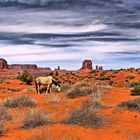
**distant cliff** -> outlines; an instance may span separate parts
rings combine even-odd
[[[60,66],[54,70],[50,70],[52,69],[48,67],[39,67],[35,64],[14,64],[8,65],[7,61],[5,59],[1,58],[0,59],[0,68],[2,72],[2,70],[6,70],[6,69],[10,71],[14,71],[12,72],[17,73],[23,70],[27,70],[32,73],[52,73],[56,75],[60,74],[64,74],[68,72],[72,72],[73,71],[63,70],[65,69],[60,69]],[[84,60],[82,64],[82,67],[78,70],[74,70],[73,72],[79,71],[82,72],[91,72],[92,70],[103,71],[103,67],[101,66],[97,66],[97,64],[95,69],[93,69],[92,62],[91,60]]]
[[[8,68],[13,69],[37,69],[37,65],[33,64],[11,64],[13,65],[8,65]]]

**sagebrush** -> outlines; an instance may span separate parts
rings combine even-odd
[[[101,106],[99,103],[100,102],[88,101],[84,103],[71,111],[69,116],[68,119],[65,120],[64,123],[69,124],[75,124],[88,127],[93,127],[98,128],[102,126],[106,123],[107,119],[98,112],[100,111],[98,111]]]
[[[43,110],[37,109],[32,109],[30,110],[24,114],[22,116],[21,123],[22,127],[27,129],[36,127],[48,124],[48,123],[50,120],[50,119],[47,114],[42,111]]]
[[[7,107],[11,108],[20,107],[18,108],[25,107],[32,107],[36,105],[36,101],[33,99],[28,95],[14,95],[16,96],[8,97],[8,98],[4,100],[3,104]]]
[[[140,98],[135,99],[122,102],[118,104],[118,107],[125,109],[129,109],[128,110],[140,112]]]
[[[12,117],[10,113],[9,113],[7,108],[1,103],[0,104],[0,120],[8,121],[12,119]]]
[[[1,136],[5,135],[6,131],[5,122],[4,121],[0,121],[0,136]]]
[[[97,93],[98,91],[97,85],[95,84],[84,81],[80,82],[79,82],[75,84],[72,88],[68,90],[67,95],[69,98],[75,98],[81,96],[89,95]]]

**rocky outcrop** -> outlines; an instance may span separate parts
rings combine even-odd
[[[13,69],[24,69],[22,70],[27,69],[37,69],[37,65],[33,64],[13,64],[8,66],[10,67],[8,68]]]
[[[3,69],[8,68],[7,61],[5,59],[1,58],[0,59],[0,69]]]
[[[102,72],[103,70],[103,66],[100,66],[96,65],[96,69],[94,70]]]
[[[38,67],[36,72],[40,72],[51,73],[52,72],[51,68],[47,67],[43,68],[39,67],[39,69]]]
[[[57,76],[58,75],[62,75],[67,73],[68,72],[70,71],[63,69],[59,68],[61,67],[59,66],[53,70],[53,74]]]
[[[82,69],[87,69],[92,70],[93,69],[92,66],[92,61],[90,60],[84,60],[82,65]]]

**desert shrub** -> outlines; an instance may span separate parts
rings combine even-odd
[[[118,74],[119,72],[119,70],[116,70],[111,73],[113,74]]]
[[[89,101],[91,102],[86,102],[80,106],[76,109],[72,110],[70,113],[70,115],[67,120],[64,121],[64,123],[69,124],[75,124],[83,126],[90,127],[98,128],[102,126],[106,123],[106,118],[99,113],[98,110],[101,106],[100,106],[99,102]]]
[[[136,69],[134,67],[131,67],[126,70],[132,72]]]
[[[93,73],[93,74],[98,72],[96,71],[98,70],[92,70],[91,73]]]
[[[100,75],[100,77],[102,77],[106,75],[107,73],[107,71],[103,71]]]
[[[33,80],[32,75],[27,71],[25,70],[17,76],[17,79],[21,80],[23,82],[28,85],[30,85]]]
[[[48,104],[53,103],[61,103],[65,101],[66,100],[64,96],[61,96],[58,94],[53,96],[48,96],[46,100],[47,105]]]
[[[28,129],[28,128],[32,128],[45,125],[48,124],[49,120],[49,118],[47,114],[46,114],[42,111],[38,109],[31,109],[31,110],[27,112],[22,116],[22,120],[21,121],[22,127]]]
[[[3,83],[3,79],[0,79],[0,83]]]
[[[140,140],[140,132],[136,133],[135,131],[135,133],[129,132],[127,135],[127,140]]]
[[[125,82],[129,82],[128,78],[127,80],[126,78]]]
[[[5,122],[4,121],[0,121],[0,136],[6,135],[4,134],[6,133]]]
[[[8,110],[1,102],[0,104],[0,120],[6,121],[11,120],[12,117],[8,111]]]
[[[87,82],[83,81],[85,82],[79,82],[74,85],[69,91],[68,89],[67,95],[69,98],[73,98],[81,96],[89,95],[95,93],[93,92],[97,92],[97,85],[91,85],[89,84],[91,83]]]
[[[95,77],[98,76],[98,73],[95,73],[94,75]]]
[[[133,87],[140,86],[140,82],[139,81],[137,82],[132,82],[130,85],[130,87]]]
[[[137,73],[140,74],[140,69],[139,70],[138,68]]]
[[[90,83],[86,81],[82,81],[78,83],[77,82],[77,86],[84,87],[89,87],[90,85]]]
[[[71,136],[68,135],[67,137],[67,135],[65,136],[58,137],[56,138],[51,134],[47,135],[44,133],[39,133],[41,134],[34,135],[28,138],[27,140],[79,140],[79,138]]]
[[[124,78],[126,79],[134,79],[136,77],[133,75],[129,75]]]
[[[134,82],[130,84],[130,87],[134,87],[133,88],[131,91],[131,95],[140,95],[140,82]]]
[[[100,77],[99,80],[110,80],[110,77],[108,76],[102,76],[104,77]]]
[[[8,91],[13,92],[19,92],[21,90],[13,88],[8,88]]]
[[[64,82],[61,86],[61,90],[62,92],[67,91],[70,89],[70,83],[68,82]]]
[[[135,88],[131,90],[131,95],[140,95],[140,86],[135,86],[137,87],[133,87]]]
[[[122,102],[118,104],[118,107],[126,109],[133,111],[137,111],[140,112],[140,98],[135,99]]]
[[[29,95],[19,95],[17,96],[8,97],[8,98],[4,100],[3,104],[7,107],[11,108],[20,107],[18,108],[25,107],[32,107],[36,105],[35,99],[34,101]]]
[[[114,81],[109,81],[109,85],[111,85],[111,87],[114,83]]]

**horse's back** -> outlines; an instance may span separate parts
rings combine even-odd
[[[52,76],[49,76],[45,77],[38,77],[36,78],[36,82],[40,83],[41,84],[51,84],[53,79],[53,77]]]

